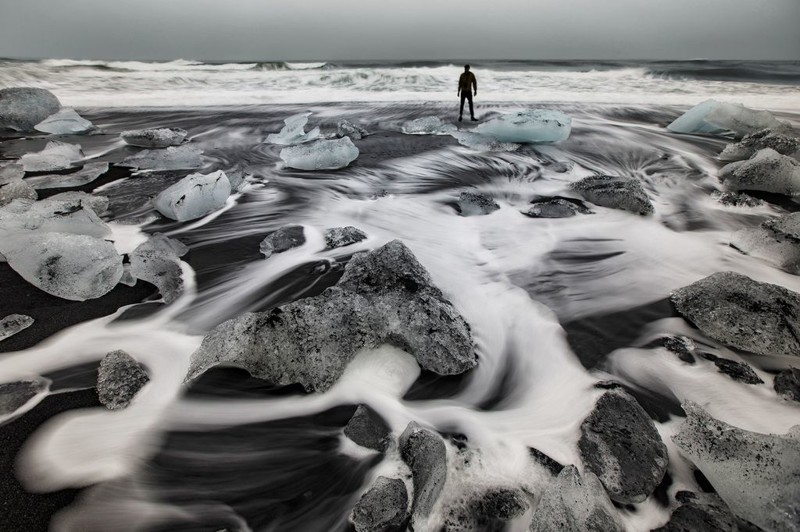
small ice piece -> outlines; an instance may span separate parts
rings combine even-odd
[[[507,142],[502,142],[492,137],[468,131],[456,131],[450,134],[462,145],[480,151],[506,152],[515,151],[520,148],[520,144]]]
[[[0,320],[0,341],[10,337],[29,327],[34,323],[34,319],[30,316],[18,314],[11,314]]]
[[[294,115],[284,120],[285,125],[279,133],[268,134],[267,141],[274,144],[285,145],[291,145],[300,144],[314,140],[318,138],[320,134],[320,129],[316,127],[307,133],[303,130],[308,121],[308,117],[313,113],[307,112]]]
[[[94,129],[94,125],[89,121],[81,117],[74,109],[64,108],[55,113],[36,125],[35,129],[42,132],[59,135],[80,134],[87,132]]]
[[[359,156],[359,150],[352,142],[348,136],[340,139],[330,140],[320,140],[307,144],[287,147],[281,150],[280,155],[288,167],[303,170],[331,170],[343,168],[347,166]]]
[[[763,434],[744,430],[715,419],[695,403],[687,402],[682,405],[687,416],[678,433],[672,437],[673,442],[700,470],[735,515],[767,530],[797,530],[800,517],[800,440],[789,435]]]
[[[110,235],[110,229],[97,215],[91,205],[97,206],[97,202],[85,201],[84,196],[54,197],[35,202],[18,200],[0,209],[0,234],[7,233],[36,231],[40,233],[47,232],[64,232],[76,234],[82,234],[102,238]]]
[[[461,215],[466,217],[490,214],[500,208],[498,204],[487,194],[465,191],[460,193],[458,201],[458,205]]]
[[[230,183],[232,192],[237,192],[242,190],[246,182],[246,178],[251,176],[242,165],[238,164],[232,168],[225,171],[227,177]]]
[[[260,252],[265,255],[265,258],[269,258],[273,253],[280,253],[304,244],[306,240],[304,234],[304,228],[300,225],[287,225],[279,228],[264,239],[260,244]]]
[[[719,156],[719,160],[729,162],[749,159],[761,149],[770,148],[781,154],[800,159],[800,139],[789,136],[771,129],[765,129],[745,136],[740,142],[728,144]]]
[[[353,140],[359,140],[369,135],[369,133],[363,128],[346,120],[340,120],[337,124],[337,137],[341,138],[345,137],[349,137]]]
[[[108,171],[109,164],[105,162],[95,162],[87,164],[79,171],[67,174],[53,174],[30,177],[25,180],[36,190],[55,188],[66,188],[82,186],[92,182]]]
[[[800,212],[796,212],[773,219],[767,220],[758,227],[740,230],[733,234],[730,245],[748,255],[762,258],[791,273],[796,274],[800,273]]]
[[[98,372],[97,391],[100,403],[110,410],[117,410],[126,408],[140,390],[150,379],[143,366],[127,353],[121,350],[116,350],[106,354],[101,361]]]
[[[56,96],[46,89],[26,87],[16,87],[0,89],[0,129],[8,128],[20,131],[33,131],[35,125],[58,111],[61,106]]]
[[[167,304],[172,303],[183,292],[183,283],[180,257],[188,253],[188,248],[179,241],[168,238],[160,234],[155,234],[145,242],[141,244],[129,255],[130,263],[130,273],[134,278],[143,280],[156,286]]]
[[[224,171],[217,171],[209,174],[191,174],[163,191],[153,199],[153,205],[162,215],[177,221],[186,221],[202,217],[223,207],[231,193],[231,185]]]
[[[70,144],[58,141],[50,141],[42,151],[23,155],[19,161],[23,166],[25,172],[35,172],[58,171],[72,167],[74,163],[77,163],[85,158],[80,145]]]
[[[735,191],[747,190],[772,192],[785,195],[793,195],[800,194],[800,162],[790,157],[781,154],[769,148],[765,148],[747,161],[741,161],[730,163],[719,170],[719,178],[729,188]]]
[[[122,276],[123,271],[122,258],[116,251],[112,243],[86,235],[77,235],[65,233],[45,233],[29,232],[15,235],[4,235],[0,240],[0,251],[6,258],[10,266],[27,281],[47,293],[67,300],[82,301],[100,297],[112,290]]]
[[[23,179],[25,172],[23,166],[17,163],[12,163],[0,167],[0,185]]]
[[[27,182],[21,180],[17,180],[4,185],[0,186],[0,207],[9,204],[14,200],[20,198],[32,200],[36,200],[38,196],[35,189]]]
[[[203,166],[202,150],[188,145],[168,147],[163,149],[143,150],[136,154],[127,157],[118,165],[123,166],[133,167],[141,170],[164,170],[197,169]]]
[[[524,111],[504,114],[479,125],[472,132],[491,137],[501,142],[514,143],[552,143],[565,140],[569,137],[571,130],[571,117],[559,111],[546,109],[532,109]]]
[[[448,135],[458,130],[456,126],[450,123],[445,123],[437,116],[429,116],[409,121],[404,124],[401,129],[403,133],[407,134],[428,135]]]
[[[123,131],[120,135],[123,140],[128,144],[134,146],[154,149],[180,145],[189,133],[185,130],[180,128],[148,128],[150,129],[132,130]]]
[[[721,102],[710,99],[699,104],[687,111],[667,126],[668,130],[678,133],[717,135],[733,132],[735,136],[740,137],[767,128],[782,128],[786,127],[769,112],[750,109],[740,104]]]

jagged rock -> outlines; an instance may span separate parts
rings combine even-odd
[[[622,389],[616,388],[604,393],[597,402],[593,411],[582,423],[579,444],[580,454],[586,468],[597,475],[613,500],[624,504],[641,502],[649,496],[663,479],[668,463],[667,449],[653,423],[641,406]]]
[[[21,180],[13,181],[0,187],[0,206],[6,205],[19,198],[24,199],[35,200],[39,197],[36,191],[29,183]]]
[[[193,378],[212,365],[226,363],[244,367],[254,376],[279,384],[299,383],[309,390],[326,390],[334,384],[358,350],[387,343],[397,346],[415,356],[421,367],[441,375],[459,374],[473,368],[477,362],[468,325],[432,281],[428,273],[404,244],[395,240],[372,252],[356,254],[349,262],[339,283],[318,296],[299,300],[268,312],[244,314],[220,325],[206,336],[200,348],[192,356],[188,378]]]
[[[570,465],[564,468],[553,482],[546,489],[534,513],[530,528],[530,532],[621,532],[625,529],[616,517],[616,512],[598,477],[590,471],[580,474],[575,466]]]
[[[771,192],[786,195],[794,195],[800,193],[800,162],[793,158],[782,155],[771,149],[767,148],[759,151],[750,160],[734,162],[727,165],[720,169],[719,177],[726,187],[735,191],[749,190]]]
[[[681,504],[672,514],[669,521],[664,526],[657,528],[652,532],[759,532],[761,529],[733,515],[725,503],[714,493],[702,493],[698,494],[687,491],[681,491],[676,494],[676,498]]]
[[[800,153],[800,139],[795,138],[769,128],[745,136],[740,142],[728,144],[718,158],[723,161],[738,161],[748,159],[760,150],[767,148],[771,149],[782,155],[797,157]]]
[[[765,221],[759,227],[743,229],[733,234],[730,245],[748,255],[764,259],[789,272],[795,274],[800,273],[800,211]]]
[[[687,363],[691,364],[695,363],[694,353],[696,348],[695,344],[692,339],[684,336],[670,336],[658,338],[645,346],[645,348],[662,347],[677,355],[679,359]]]
[[[324,238],[326,243],[326,249],[334,249],[351,245],[367,239],[367,234],[355,227],[351,226],[346,226],[344,227],[340,227],[327,229],[324,234]]]
[[[586,200],[597,205],[609,208],[624,210],[643,215],[652,214],[654,210],[653,206],[641,184],[635,179],[603,175],[586,177],[572,184],[572,189],[579,194]]]
[[[746,276],[733,272],[719,272],[673,292],[670,298],[678,312],[702,331],[705,335],[728,346],[762,355],[783,355],[800,356],[800,342],[797,335],[800,330],[800,295],[779,286],[755,281]]]
[[[155,149],[181,145],[189,132],[180,128],[148,128],[150,129],[132,130],[123,131],[119,136],[128,144],[134,146]]]
[[[548,470],[552,475],[556,476],[563,470],[564,466],[563,465],[537,449],[529,447],[528,449],[529,453],[534,460]]]
[[[710,361],[714,362],[720,372],[729,376],[733,379],[748,384],[762,384],[764,381],[760,379],[753,369],[748,364],[718,357],[709,353],[703,353],[703,357]]]
[[[787,399],[800,402],[800,369],[796,368],[790,368],[780,372],[775,376],[773,385],[776,392],[780,395]]]
[[[712,195],[720,204],[731,207],[755,207],[763,205],[764,201],[753,197],[744,193],[714,191]]]
[[[340,120],[337,124],[337,137],[341,138],[346,136],[351,138],[353,140],[359,140],[369,135],[369,133],[363,128],[346,120]]]
[[[94,125],[89,121],[83,118],[73,109],[61,109],[56,113],[48,117],[39,123],[35,125],[35,129],[42,132],[59,135],[80,134],[85,133],[94,129]]]
[[[344,429],[344,434],[354,442],[361,446],[382,452],[386,450],[390,442],[390,428],[380,416],[369,407],[365,405],[359,405],[356,411]]]
[[[26,172],[39,172],[58,171],[68,169],[83,159],[84,155],[80,145],[66,143],[58,141],[49,141],[41,152],[37,152],[24,154],[19,160]]]
[[[350,515],[350,519],[357,532],[400,532],[406,520],[408,512],[408,495],[406,487],[402,480],[379,476],[367,492],[362,496]]]
[[[797,530],[800,523],[800,439],[781,435],[757,433],[743,430],[713,418],[697,404],[688,402],[681,405],[688,416],[672,440],[685,455],[696,465],[736,516],[767,530]]]
[[[44,381],[20,381],[18,382],[6,383],[0,384],[0,418],[10,415],[48,387]]]
[[[260,244],[260,252],[265,255],[265,258],[269,258],[273,253],[280,253],[302,245],[306,242],[303,225],[288,225],[279,228],[264,239]]]
[[[563,218],[575,216],[577,214],[591,214],[592,212],[579,201],[563,198],[552,198],[533,201],[531,206],[528,211],[523,213],[527,216],[534,218]]]
[[[100,401],[107,409],[114,410],[126,408],[137,393],[149,380],[148,376],[142,365],[140,364],[127,353],[121,349],[107,353],[101,361],[98,372],[97,392]]]
[[[11,314],[0,320],[0,341],[1,341],[14,335],[29,327],[34,323],[34,319],[30,316],[18,314]]]
[[[442,528],[442,532],[467,532],[480,531],[485,532],[501,532],[506,530],[508,522],[523,515],[529,507],[524,494],[518,490],[503,488],[494,488],[474,497],[462,506],[451,508]]]
[[[430,512],[441,493],[447,477],[447,456],[444,441],[436,434],[420,426],[412,421],[406,428],[399,439],[399,446],[402,459],[410,468],[412,473],[414,490],[414,498],[412,506],[412,522],[419,520],[423,522]]]
[[[33,131],[36,124],[42,121],[59,110],[61,106],[56,96],[49,91],[41,88],[17,87],[0,89],[0,129],[4,128],[22,131]]]
[[[489,214],[500,208],[498,204],[489,196],[485,194],[466,191],[460,193],[458,201],[459,211],[462,216],[472,216]]]
[[[180,257],[188,253],[188,248],[179,241],[168,238],[160,234],[154,234],[145,242],[139,245],[129,254],[130,266],[130,274],[136,279],[140,279],[155,285],[159,290],[166,304],[171,303],[179,297],[183,290],[183,283]]]

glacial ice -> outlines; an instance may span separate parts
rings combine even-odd
[[[50,141],[42,151],[23,155],[19,160],[23,167],[25,172],[35,172],[58,171],[70,168],[73,164],[83,160],[84,155],[79,145],[70,144],[58,141]]]
[[[479,125],[472,132],[490,137],[504,143],[552,143],[565,140],[569,137],[571,130],[571,117],[559,111],[546,109],[531,109],[514,113],[507,113]]]
[[[141,244],[129,255],[130,265],[130,272],[133,277],[150,283],[156,286],[167,304],[171,303],[182,293],[183,283],[180,257],[188,253],[188,248],[179,241],[168,238],[160,234],[154,234],[145,242]]]
[[[732,132],[738,137],[753,133],[766,128],[784,128],[785,126],[767,111],[750,109],[740,104],[721,102],[710,98],[687,111],[667,126],[668,131],[680,133],[718,135]]]
[[[719,177],[729,189],[736,191],[748,190],[772,192],[787,195],[793,195],[800,194],[800,162],[791,157],[785,156],[769,148],[758,151],[750,160],[733,162],[720,169]]]
[[[450,134],[462,145],[480,151],[506,152],[515,151],[520,148],[520,144],[508,142],[502,142],[492,137],[469,131],[455,131]]]
[[[23,179],[25,172],[23,166],[17,163],[5,164],[7,165],[0,166],[0,185]]]
[[[231,187],[225,172],[217,171],[209,174],[194,173],[188,176],[158,194],[152,201],[154,206],[162,215],[177,221],[184,221],[196,219],[211,213],[223,207],[231,193]]]
[[[672,440],[678,447],[700,470],[724,501],[737,516],[767,530],[797,530],[800,517],[800,440],[789,435],[763,434],[744,430],[715,419],[695,403],[688,402],[681,405],[688,416]]]
[[[51,174],[31,177],[24,180],[28,183],[35,189],[66,188],[82,186],[90,183],[108,171],[110,165],[105,162],[94,162],[85,165],[80,171],[67,174]]]
[[[13,87],[0,89],[0,129],[8,128],[20,131],[32,131],[35,125],[58,111],[61,106],[59,100],[49,91],[45,89],[28,87]]]
[[[81,205],[93,211],[94,213],[99,215],[105,212],[108,208],[110,203],[108,197],[104,196],[96,195],[78,191],[69,191],[57,194],[56,194],[47,199],[51,201],[69,202],[71,203],[80,202]]]
[[[120,135],[123,140],[128,144],[134,146],[155,149],[181,145],[189,132],[180,128],[148,128],[150,129],[132,130],[123,131]]]
[[[300,144],[317,139],[320,135],[320,130],[317,126],[307,133],[303,130],[308,121],[308,118],[312,113],[308,112],[294,115],[284,120],[285,125],[279,133],[268,134],[267,141],[274,144],[285,145],[291,145]]]
[[[195,169],[203,167],[202,150],[187,145],[167,147],[163,149],[143,150],[138,153],[125,158],[119,165],[122,166],[134,167],[140,170],[166,170]]]
[[[96,298],[108,293],[117,284],[123,273],[122,257],[118,255],[112,243],[86,235],[52,232],[45,233],[33,232],[25,232],[16,234],[3,235],[0,239],[0,251],[6,258],[10,266],[27,281],[47,293],[65,299],[79,301]]]
[[[10,337],[29,327],[34,323],[34,319],[30,316],[18,314],[12,314],[0,319],[0,341]]]
[[[20,198],[32,200],[36,200],[38,196],[34,188],[29,183],[22,180],[17,180],[4,185],[0,186],[0,207],[6,205],[16,199]]]
[[[246,178],[251,176],[242,165],[238,164],[231,168],[224,171],[230,183],[232,192],[240,192],[246,183]]]
[[[359,150],[352,142],[349,137],[333,140],[319,140],[312,143],[288,147],[281,150],[280,155],[288,167],[303,170],[330,170],[343,168],[347,166],[359,156]]]
[[[448,135],[458,130],[456,126],[450,123],[443,122],[438,116],[429,116],[409,121],[404,124],[401,129],[403,133],[407,134],[430,135]]]
[[[102,238],[110,234],[110,229],[97,215],[93,210],[90,202],[84,203],[84,197],[78,197],[60,198],[56,196],[39,201],[17,200],[6,206],[0,208],[0,235],[22,231],[53,232],[62,232],[92,236]]]
[[[35,125],[35,129],[42,132],[59,135],[82,134],[94,129],[94,125],[89,121],[83,118],[73,109],[64,108]]]

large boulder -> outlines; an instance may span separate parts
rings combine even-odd
[[[735,191],[741,191],[746,190],[771,192],[790,196],[800,193],[800,162],[793,158],[781,154],[769,148],[761,150],[749,160],[730,163],[722,168],[719,173],[719,177],[726,187]]]
[[[673,511],[668,522],[663,526],[656,529],[652,532],[759,532],[761,529],[742,519],[735,516],[720,497],[712,493],[695,493],[687,491],[681,491],[676,494],[676,499],[681,505]]]
[[[101,361],[98,373],[97,391],[100,403],[110,410],[116,410],[126,408],[142,387],[149,381],[149,377],[141,364],[123,350],[116,350],[106,354]]]
[[[771,129],[765,129],[745,136],[740,142],[736,143],[728,144],[719,156],[720,160],[729,162],[749,159],[759,151],[766,148],[770,148],[780,154],[797,158],[800,157],[800,139],[795,138]]]
[[[688,416],[672,439],[686,457],[696,465],[735,515],[767,530],[800,530],[800,440],[795,436],[757,433],[744,430],[715,419],[696,404],[688,402],[681,405]]]
[[[33,131],[35,126],[51,115],[59,111],[61,107],[60,103],[56,96],[49,91],[41,88],[17,87],[0,89],[0,129],[10,129],[27,132]]]
[[[217,171],[209,174],[194,173],[186,177],[159,193],[152,201],[153,205],[162,215],[177,221],[187,221],[199,218],[218,210],[224,206],[231,193],[231,187],[225,172]]]
[[[415,357],[422,368],[441,375],[459,374],[473,368],[477,362],[468,325],[432,281],[429,274],[402,242],[395,240],[372,252],[356,254],[349,262],[339,283],[318,296],[299,300],[267,312],[245,314],[223,323],[206,336],[200,348],[192,356],[188,378],[193,378],[212,365],[226,363],[243,367],[257,377],[281,384],[299,383],[309,390],[326,390],[334,384],[358,350],[388,343],[404,349]]]
[[[586,469],[596,474],[613,500],[624,504],[642,502],[652,493],[662,480],[668,464],[667,449],[653,423],[641,406],[621,388],[613,388],[602,394],[590,415],[582,423],[579,444],[580,454]]]
[[[411,421],[400,437],[399,446],[402,459],[411,468],[414,490],[414,498],[412,506],[412,523],[419,522],[423,524],[431,511],[442,491],[447,477],[447,458],[446,447],[441,437]]]
[[[402,530],[408,514],[408,494],[406,486],[402,480],[379,476],[370,488],[360,499],[353,509],[350,518],[356,532],[398,532]]]
[[[795,274],[800,273],[800,211],[768,220],[757,227],[739,230],[731,237],[731,246],[749,255],[764,259],[789,272]]]
[[[800,356],[800,341],[797,336],[800,329],[800,295],[777,285],[758,282],[736,272],[719,272],[673,292],[670,298],[678,312],[710,338],[729,346],[761,355],[777,355]]]
[[[579,194],[587,201],[600,206],[627,211],[643,215],[652,214],[655,210],[640,182],[635,179],[603,175],[586,177],[572,184],[572,189]]]
[[[359,140],[369,135],[368,131],[361,127],[346,120],[340,120],[337,124],[337,137],[341,138],[346,136],[354,140]]]
[[[781,396],[789,400],[800,402],[800,369],[796,368],[789,368],[784,370],[783,370],[776,375],[773,382],[773,386],[776,392]]]

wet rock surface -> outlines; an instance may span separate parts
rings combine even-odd
[[[719,357],[709,353],[702,353],[704,358],[714,363],[720,372],[729,376],[734,380],[748,384],[762,384],[764,381],[760,379],[753,369],[748,364]]]
[[[800,369],[796,368],[789,368],[778,373],[774,379],[773,386],[776,392],[784,398],[798,402],[800,402]]]
[[[100,402],[110,410],[125,409],[142,387],[149,381],[149,377],[141,364],[140,364],[127,353],[121,350],[109,352],[101,361],[98,373],[97,391]]]
[[[344,429],[344,434],[354,442],[360,446],[383,452],[388,448],[390,441],[390,428],[380,416],[376,412],[366,405],[359,405],[356,411]]]
[[[355,227],[351,226],[344,227],[340,227],[327,229],[324,234],[326,249],[333,249],[348,246],[364,240],[367,238],[367,234]]]
[[[591,214],[592,212],[579,201],[565,198],[552,198],[533,201],[530,208],[523,214],[533,218],[563,218],[575,216],[577,214]]]
[[[672,512],[670,519],[664,526],[657,528],[653,532],[758,532],[762,530],[754,525],[733,515],[725,503],[714,493],[695,493],[687,491],[681,491],[676,494],[676,499],[682,504]]]
[[[653,205],[639,181],[635,179],[604,175],[587,177],[572,184],[572,189],[579,194],[587,201],[599,206],[627,211],[643,215],[652,214],[654,210]]]
[[[723,192],[715,191],[712,195],[721,205],[732,207],[755,207],[763,205],[763,201],[744,193],[730,192]]]
[[[673,292],[671,296],[671,301],[679,313],[709,337],[726,345],[761,355],[783,355],[800,356],[800,341],[797,336],[800,331],[800,295],[779,286],[755,281],[746,276],[733,272],[720,272]]]
[[[800,273],[800,212],[798,212],[767,220],[758,227],[743,229],[734,233],[731,239],[731,246],[749,255],[767,260],[782,269],[791,273]]]
[[[400,532],[407,518],[408,512],[408,492],[403,480],[379,476],[367,492],[363,495],[354,508],[349,518],[355,527],[356,532]]]
[[[487,194],[465,191],[460,193],[458,202],[459,211],[462,216],[472,216],[489,214],[500,208],[498,204]]]
[[[581,426],[581,437],[579,441],[579,450],[586,469],[596,474],[607,490],[611,499],[621,503],[634,503],[644,501],[661,482],[668,464],[667,450],[652,421],[641,406],[629,395],[621,389],[614,388],[601,395],[594,409]]]
[[[445,444],[440,436],[420,426],[415,422],[411,422],[400,436],[399,441],[399,447],[402,459],[410,468],[412,472],[414,491],[414,498],[412,506],[412,522],[419,520],[423,523],[442,492],[447,476],[447,457]]]
[[[25,132],[34,130],[35,126],[51,115],[59,111],[61,107],[60,102],[54,94],[47,90],[39,88],[21,87],[0,89],[0,129],[12,129]]]
[[[564,466],[563,465],[546,454],[534,448],[529,448],[528,451],[532,458],[539,464],[549,471],[552,475],[556,476],[563,470]]]
[[[645,348],[662,347],[673,353],[681,360],[689,364],[695,364],[695,359],[694,355],[696,348],[694,342],[690,338],[683,336],[669,336],[659,338],[649,343]]]
[[[769,148],[765,148],[748,160],[731,163],[720,169],[719,177],[726,187],[734,191],[758,191],[771,192],[790,196],[800,193],[800,162],[793,158],[782,155]]]
[[[267,259],[274,253],[280,253],[302,245],[306,242],[303,225],[287,225],[279,228],[264,239],[260,244],[260,251]]]
[[[18,382],[6,383],[0,384],[0,419],[11,414],[45,389],[47,385],[43,382],[35,381],[20,381]]]
[[[359,140],[369,135],[367,130],[346,120],[340,120],[337,124],[337,135],[339,138],[347,136],[354,140]]]
[[[509,522],[523,515],[530,508],[523,491],[506,488],[494,488],[474,496],[463,505],[450,510],[442,528],[442,532],[470,532],[474,531],[501,532],[506,530]]]
[[[149,128],[147,129],[123,131],[119,136],[128,144],[134,146],[148,148],[165,148],[171,146],[178,146],[183,142],[189,132],[180,128]]]
[[[788,156],[795,156],[800,153],[800,139],[795,138],[773,129],[769,128],[744,136],[740,142],[727,145],[719,156],[720,161],[738,161],[748,159],[762,149],[769,148],[780,154]]]

